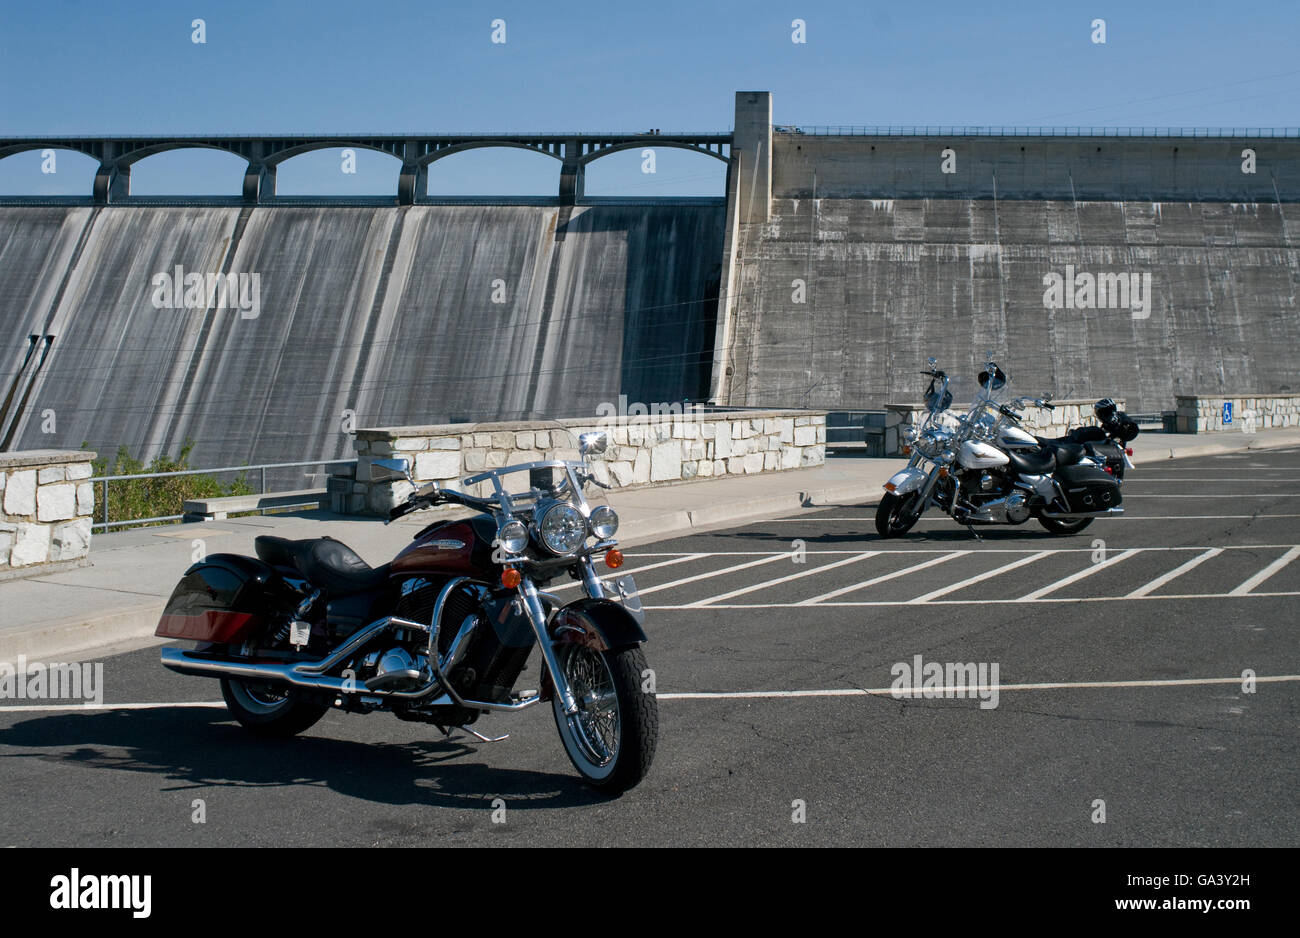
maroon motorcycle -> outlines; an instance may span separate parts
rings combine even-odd
[[[404,720],[428,722],[448,736],[458,729],[482,741],[496,741],[469,728],[484,713],[519,711],[548,700],[567,755],[588,784],[615,794],[638,784],[650,766],[657,742],[658,716],[653,677],[642,654],[644,614],[631,575],[602,580],[594,568],[597,555],[613,570],[624,562],[615,539],[619,518],[602,498],[587,499],[588,485],[604,488],[591,471],[587,456],[605,451],[605,434],[585,434],[576,442],[567,429],[547,430],[546,460],[488,470],[462,481],[482,496],[412,482],[406,459],[374,461],[372,479],[410,482],[411,495],[390,512],[389,522],[411,512],[444,504],[469,508],[473,516],[434,521],[389,563],[373,569],[345,544],[328,537],[294,541],[265,535],[255,540],[256,558],[218,553],[188,568],[167,605],[155,635],[198,642],[196,649],[163,648],[162,665],[178,673],[219,678],[228,709],[243,726],[260,735],[287,737],[309,728],[331,709],[360,713],[387,711]],[[515,689],[535,646],[541,655],[539,689]],[[556,594],[570,587],[580,594],[568,602]],[[546,591],[554,580],[574,580]]]

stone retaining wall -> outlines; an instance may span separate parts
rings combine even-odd
[[[1021,424],[1028,433],[1049,438],[1059,437],[1075,427],[1097,424],[1092,408],[1096,399],[1062,399],[1053,401],[1054,408],[1050,410],[1029,405],[1021,413]],[[899,427],[908,424],[919,425],[925,418],[928,412],[922,403],[886,404],[886,455],[897,456],[901,454],[899,439]],[[970,404],[960,404],[950,408],[951,413],[962,414],[969,410]],[[1114,398],[1119,410],[1125,410],[1125,398]]]
[[[1241,397],[1212,397],[1197,395],[1178,395],[1176,399],[1176,430],[1180,433],[1195,433],[1221,431],[1252,432],[1257,429],[1300,426],[1300,395]],[[1224,403],[1231,403],[1232,423],[1224,423]]]
[[[826,411],[781,410],[659,415],[590,420],[572,419],[547,422],[514,422],[361,429],[356,432],[357,466],[355,477],[334,477],[328,483],[334,512],[383,514],[407,497],[412,485],[406,482],[371,482],[370,468],[374,459],[404,457],[411,461],[413,475],[418,482],[435,481],[461,490],[460,479],[482,470],[551,458],[578,458],[574,451],[559,453],[549,428],[559,425],[575,436],[597,428],[609,432],[610,444],[605,454],[592,458],[592,471],[600,482],[618,488],[658,484],[728,475],[747,475],[821,465],[825,462]]]
[[[83,451],[38,450],[0,454],[0,580],[49,572],[87,564],[94,502],[91,461],[97,454]]]

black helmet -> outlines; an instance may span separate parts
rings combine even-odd
[[[1100,400],[1094,404],[1094,412],[1099,420],[1104,424],[1111,422],[1114,418],[1118,408],[1116,403],[1113,399],[1108,398]]]

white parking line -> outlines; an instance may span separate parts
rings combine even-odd
[[[847,558],[768,581],[752,584],[748,586],[692,603],[690,607],[699,607],[783,583],[820,573],[824,571],[860,561],[876,555],[877,551],[868,551]]]
[[[665,692],[654,695],[661,700],[781,699],[829,697],[892,696],[894,688],[846,688],[782,691],[697,692]],[[996,685],[998,692],[1045,690],[1144,688],[1203,686],[1241,684],[1242,678],[1238,676],[1219,678],[1033,683]],[[225,709],[225,702],[174,702],[85,705],[29,705],[0,708],[0,715],[9,712],[61,712],[203,708],[208,709]],[[1256,684],[1265,683],[1300,682],[1300,675],[1265,675],[1254,678]],[[967,694],[993,691],[993,685],[962,687]]]
[[[814,605],[826,600],[906,575],[971,553],[969,550],[960,550],[943,555],[918,564],[814,597],[793,605],[804,606]]]
[[[1161,601],[1257,598],[1272,598],[1300,596],[1300,591],[1252,592],[1236,595],[1226,593],[1212,594],[1173,594],[1147,595],[1130,599],[1127,595],[1071,597],[1044,597],[1034,601],[1039,604],[1132,601]],[[913,600],[880,600],[876,601],[827,601],[818,603],[818,607],[840,608],[914,606]],[[733,604],[714,603],[708,609],[727,610],[789,609],[805,607],[807,602],[787,603]],[[981,600],[943,599],[933,600],[925,605],[980,605],[1023,604],[1025,600],[1018,598]],[[667,611],[690,610],[692,606],[677,604],[644,606],[647,611]]]
[[[638,595],[643,596],[662,590],[684,585],[704,579],[716,577],[780,560],[789,560],[793,554],[789,552],[778,553],[755,560],[714,571],[710,571],[674,581],[638,590]]]
[[[168,702],[146,703],[96,704],[77,704],[0,706],[0,715],[10,712],[37,712],[143,710],[178,708],[225,709],[226,703],[219,702]]]
[[[1087,568],[1018,598],[1018,602],[1030,602],[1092,575],[1103,569],[1110,567],[1141,551],[1141,548],[1127,550],[1112,556],[1098,563],[1092,564]]]
[[[638,575],[646,571],[661,567],[673,565],[692,560],[700,559],[711,555],[700,553],[691,553],[677,556],[673,559],[650,564],[622,571],[615,572],[615,576],[629,574]],[[548,589],[548,592],[556,592],[566,589],[578,588],[585,585],[579,580]],[[646,556],[653,556],[646,554],[638,554],[637,557]]]
[[[1126,598],[1137,598],[1145,596],[1176,578],[1188,572],[1207,560],[1222,553],[1223,548],[1209,548],[1202,554],[1188,561],[1176,568],[1156,578],[1128,594]]]
[[[1299,518],[1300,514],[1282,513],[1284,514],[1258,514],[1146,516],[1123,515],[1105,519],[1107,523],[1118,520],[1123,521],[1143,520],[1148,521],[1268,519],[1282,519]],[[862,523],[870,523],[870,517],[866,514],[860,516],[791,518],[752,522],[740,527],[749,527],[777,523],[788,523],[809,524],[813,522]],[[941,515],[921,518],[917,523],[936,522],[946,522],[953,523],[947,516]],[[1139,498],[1152,496],[1133,496]]]
[[[1053,551],[1042,551],[1020,559],[992,570],[988,571],[920,596],[909,602],[916,604],[925,603],[947,594],[1005,573],[1057,552]]]
[[[968,694],[992,691],[996,685],[997,692],[1048,690],[1179,687],[1242,684],[1240,675],[1231,677],[1192,679],[1068,682],[1006,684],[964,687],[963,691]],[[893,696],[895,688],[847,688],[820,690],[725,692],[694,692],[660,693],[656,695],[657,699],[742,699],[877,696]],[[1300,682],[1300,675],[1257,676],[1256,683]]]
[[[1293,547],[1278,558],[1234,589],[1230,591],[1228,595],[1239,596],[1252,593],[1255,587],[1260,585],[1293,561],[1300,553],[1300,547]]]

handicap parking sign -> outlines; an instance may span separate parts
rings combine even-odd
[[[1223,407],[1223,411],[1222,422],[1225,424],[1231,424],[1233,420],[1233,406],[1232,402],[1224,402]]]

